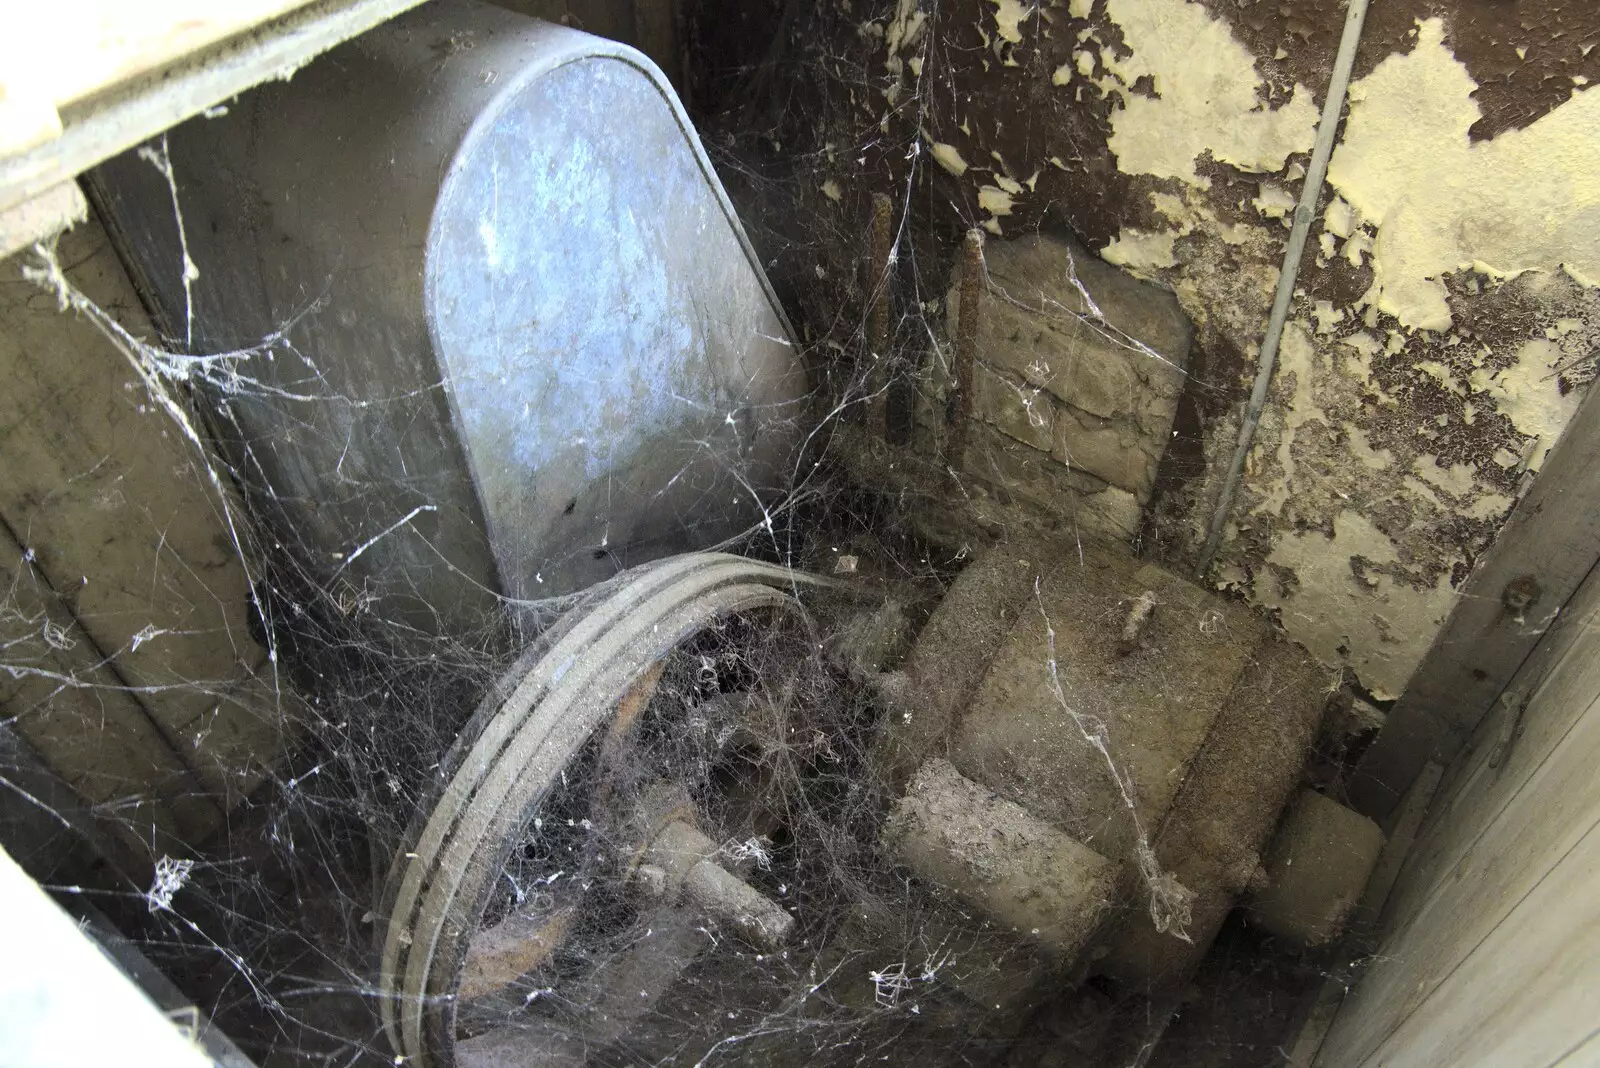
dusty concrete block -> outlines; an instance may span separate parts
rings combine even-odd
[[[1154,478],[1155,460],[1145,450],[1142,442],[1112,420],[1101,419],[1063,407],[1053,420],[1054,436],[1050,451],[1053,459],[1070,467],[1090,473],[1113,485],[1142,497],[1148,494]]]
[[[960,572],[917,636],[903,666],[905,683],[891,699],[891,713],[875,760],[901,789],[927,758],[939,751],[954,719],[964,709],[1030,592],[1037,567],[1035,555],[1027,548],[1009,541],[982,553]]]
[[[1194,759],[1267,632],[1265,624],[1242,605],[1226,601],[1161,568],[1142,564],[1125,549],[1083,544],[1081,558],[1076,544],[1052,566],[1041,566],[1038,599],[1021,614],[974,692],[951,741],[949,758],[958,769],[1121,864],[1133,858],[1137,835],[1120,782],[1107,770],[1105,754],[1095,744],[1099,727],[1120,773],[1131,777],[1137,814],[1147,828],[1161,827]],[[1123,624],[1132,606],[1148,591],[1157,602],[1136,650],[1124,655],[1121,644]],[[1048,668],[1053,633],[1055,668]]]
[[[1130,492],[1109,485],[1105,490],[1083,500],[1082,507],[1078,512],[1081,529],[1113,533],[1122,538],[1131,538],[1138,530],[1142,508],[1139,498]]]
[[[1130,414],[1135,396],[1150,393],[1173,400],[1181,390],[1193,330],[1173,294],[1138,280],[1103,261],[1074,242],[1055,236],[1032,235],[1014,240],[990,243],[985,250],[989,286],[980,310],[978,356],[994,365],[1015,371],[1073,405],[1105,417]],[[950,302],[953,335],[960,302]]]
[[[1137,496],[1083,470],[1072,469],[1052,459],[1050,455],[1010,439],[986,426],[976,426],[970,436],[965,473],[991,486],[990,495],[1003,506],[1020,499],[1068,525],[1069,529],[1121,538],[1131,537],[1138,528],[1142,504]]]
[[[1109,911],[1117,869],[1097,852],[959,773],[948,761],[936,757],[923,765],[891,816],[885,834],[903,861],[924,880],[952,892],[991,919],[1035,940],[1063,961],[1073,959]]]
[[[986,246],[987,286],[979,305],[976,353],[980,368],[974,384],[974,412],[1002,433],[1114,488],[1118,494],[1089,506],[1098,530],[1131,532],[1154,483],[1156,468],[1168,442],[1193,331],[1172,294],[1139,281],[1064,238],[1035,235]],[[1042,464],[1025,464],[1035,481],[1031,487],[1009,486],[1009,491],[1031,498],[1058,492],[1060,480]],[[958,276],[951,290],[949,334],[959,331]],[[1048,416],[1037,401],[1047,398],[1055,402]],[[1051,510],[1061,513],[1070,507],[1059,501]],[[999,458],[992,466],[1005,466],[1009,458]],[[1081,498],[1085,491],[1067,491]]]
[[[1268,634],[1252,653],[1252,662],[1226,697],[1204,745],[1188,769],[1171,810],[1153,844],[1160,864],[1197,895],[1191,905],[1190,943],[1181,943],[1155,929],[1146,911],[1131,911],[1100,965],[1107,974],[1134,985],[1155,985],[1192,969],[1206,953],[1226,917],[1259,872],[1259,858],[1296,783],[1322,717],[1331,673],[1297,645]]]
[[[988,302],[983,310],[989,314],[989,321],[979,323],[979,353],[991,364],[1014,372],[1063,401],[1082,410],[1106,418],[1126,416],[1138,406],[1143,383],[1132,371],[1131,360],[1088,327],[1052,323],[1006,302]]]
[[[1272,840],[1264,865],[1269,887],[1255,896],[1249,907],[1251,918],[1269,931],[1301,946],[1319,946],[1338,936],[1349,913],[1359,901],[1385,841],[1383,833],[1373,821],[1312,790],[1301,790]]]
[[[978,417],[992,424],[1003,433],[1036,449],[1047,452],[1052,451],[1054,439],[1055,402],[1051,396],[1038,387],[1019,382],[978,362],[975,368],[973,413]]]

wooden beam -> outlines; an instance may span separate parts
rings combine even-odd
[[[3,99],[25,101],[42,116],[44,107],[58,109],[112,87],[153,73],[219,42],[262,25],[304,5],[308,0],[232,0],[224,5],[205,0],[146,0],[134,5],[121,0],[71,0],[67,3],[27,5],[7,21],[11,40],[17,47],[0,78]],[[20,146],[12,140],[0,140],[0,150],[9,152]]]
[[[0,439],[6,477],[0,479],[0,520],[21,537],[35,567],[118,674],[215,800],[230,807],[254,788],[284,749],[293,697],[278,692],[266,651],[249,634],[250,581],[233,543],[224,508],[204,476],[204,457],[195,455],[167,415],[151,405],[125,357],[84,317],[63,313],[12,264],[0,265]],[[69,280],[102,308],[112,309],[135,335],[150,335],[136,295],[97,221],[76,228],[61,239],[57,250]]]
[[[1600,559],[1600,437],[1600,389],[1590,388],[1564,434],[1549,454],[1531,489],[1520,499],[1496,539],[1459,590],[1455,607],[1350,783],[1351,804],[1382,823],[1429,759],[1447,764],[1506,690],[1518,669]]]
[[[101,64],[100,72],[61,89],[71,100],[57,105],[61,130],[56,136],[30,134],[16,143],[23,148],[0,157],[0,212],[33,199],[100,163],[269,79],[285,78],[319,54],[411,8],[422,0],[268,0],[250,5],[251,17],[206,20],[203,32],[185,33],[157,45],[142,34],[143,44],[116,62]],[[51,61],[65,62],[73,58],[72,27],[63,27]],[[144,5],[125,5],[129,16],[145,16]]]
[[[87,218],[87,203],[76,182],[68,181],[56,186],[29,200],[0,211],[0,259],[9,255],[54,235]]]
[[[1440,796],[1395,887],[1393,904],[1383,919],[1388,932],[1329,1032],[1320,1066],[1475,1064],[1553,1065],[1591,1038],[1600,1007],[1600,898],[1590,891],[1600,876],[1600,778],[1594,774],[1600,743],[1600,580],[1590,579],[1519,673],[1514,685],[1530,699],[1525,709],[1501,709]]]
[[[0,617],[0,714],[97,816],[157,850],[181,855],[182,843],[198,842],[220,822],[221,812],[201,790],[170,739],[165,738],[32,563],[32,559],[7,528],[0,525],[0,584],[6,610]]]

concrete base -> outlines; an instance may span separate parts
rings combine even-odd
[[[1265,864],[1268,886],[1249,903],[1249,914],[1258,925],[1298,945],[1310,947],[1325,944],[1337,936],[1362,895],[1386,839],[1375,822],[1322,795],[1302,789],[1272,842]]]

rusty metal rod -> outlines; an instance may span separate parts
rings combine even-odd
[[[866,382],[869,399],[869,427],[872,434],[887,435],[887,401],[890,355],[890,277],[893,230],[893,203],[885,193],[875,193],[872,198],[871,254],[869,288],[873,296],[869,320],[869,364]]]
[[[1276,364],[1276,358],[1300,266],[1333,147],[1369,0],[1349,0],[1345,23],[1310,160],[1275,291],[1275,297],[1259,353],[1256,377],[1243,415],[1238,439],[1193,575],[1203,577],[1223,541],[1244,470],[1267,399]]]
[[[953,472],[960,472],[963,462],[971,415],[975,373],[974,363],[977,344],[979,309],[983,286],[984,261],[983,256],[984,234],[980,228],[967,230],[964,241],[962,260],[957,329],[954,348],[952,397],[947,412],[948,429],[946,458],[948,468]]]

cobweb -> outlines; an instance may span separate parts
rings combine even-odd
[[[513,1018],[571,1030],[596,1063],[771,1063],[780,1056],[851,1063],[914,1050],[985,1061],[1007,1048],[1010,1035],[986,1030],[949,978],[965,972],[969,955],[994,970],[1024,956],[1011,936],[965,916],[897,870],[877,839],[892,793],[870,761],[880,715],[855,649],[841,640],[862,613],[861,598],[803,594],[812,618],[804,633],[729,624],[674,653],[630,750],[600,776],[594,743],[575,756],[559,790],[546,799],[486,908],[485,927],[515,911],[548,912],[581,883],[584,913],[556,962],[462,1012],[457,1034],[464,1040]],[[135,336],[72,284],[51,249],[40,248],[28,278],[102,330],[136,371],[155,416],[177,427],[191,448],[192,474],[212,486],[254,590],[253,619],[290,733],[259,785],[212,838],[147,855],[147,876],[121,870],[122,888],[52,883],[112,916],[218,1025],[262,1062],[391,1063],[395,1057],[379,1026],[376,963],[385,880],[408,828],[436,797],[440,762],[478,702],[513,664],[530,616],[552,622],[580,598],[504,602],[477,630],[420,641],[414,628],[320,580],[316,546],[285,544],[284,533],[251,509],[250,474],[226,463],[210,445],[195,407],[213,389],[235,398],[261,389],[244,367],[266,347],[287,348],[284,334],[237,352],[189,356]],[[589,821],[597,785],[631,796],[668,773],[698,798],[706,827],[727,827],[717,858],[798,919],[784,949],[762,953],[703,920],[682,931],[633,904],[599,856],[626,849],[621,832]],[[882,586],[915,614],[925,613],[960,562],[916,540],[890,516],[851,497],[827,465],[827,448],[813,443],[792,491],[739,540],[717,547]],[[677,961],[670,978],[639,976],[640,946]],[[27,674],[38,651],[18,639],[7,642],[5,671]],[[16,776],[13,791],[63,823],[77,825]],[[652,1011],[618,1001],[617,984],[633,982]],[[836,418],[857,401],[818,396]],[[139,819],[128,818],[125,838],[149,838]],[[918,918],[938,915],[937,936]],[[117,815],[96,809],[101,829]]]
[[[676,652],[622,756],[588,743],[519,837],[484,921],[580,906],[559,954],[458,1015],[461,1040],[507,1025],[545,1030],[599,1064],[1023,1063],[1072,1046],[1079,1003],[1026,998],[992,1007],[972,994],[1036,976],[1039,965],[1017,938],[908,875],[879,839],[895,790],[872,759],[884,712],[870,676],[893,665],[904,644],[877,658],[862,653],[862,624],[889,602],[913,630],[991,530],[981,522],[932,538],[926,511],[953,512],[973,497],[943,435],[927,436],[917,413],[952,418],[944,294],[976,216],[930,197],[920,128],[932,119],[944,38],[935,12],[910,32],[906,2],[876,4],[878,23],[899,26],[901,55],[926,74],[894,81],[892,126],[875,118],[815,135],[818,116],[854,113],[828,100],[835,93],[886,94],[884,67],[795,45],[808,4],[777,10],[771,51],[746,68],[711,70],[697,89],[707,143],[800,334],[812,386],[787,491],[745,535],[716,547],[861,584],[872,598],[794,588],[809,613],[807,625],[715,627]],[[142,400],[189,444],[189,476],[209,486],[250,583],[255,637],[267,651],[270,703],[287,727],[261,781],[208,839],[148,851],[140,871],[99,868],[50,888],[100,908],[258,1063],[395,1064],[381,1024],[377,965],[386,881],[410,827],[437,796],[440,764],[481,699],[516,661],[522,642],[582,600],[500,601],[473,629],[426,637],[348,584],[327,581],[323,549],[273,517],[248,454],[228,460],[210,442],[218,399],[281,398],[282,388],[253,379],[249,363],[262,356],[298,361],[310,386],[321,384],[315,356],[294,347],[292,326],[235,352],[189,353],[182,338],[141,339],[75,287],[47,247],[28,274],[63,310],[92,320],[142,382]],[[669,772],[697,801],[719,844],[718,860],[795,919],[783,948],[763,951],[711,924],[680,926],[633,901],[606,859],[628,849],[623,829],[590,819],[597,794],[636,796]],[[859,485],[857,455],[877,439],[922,450],[939,494]],[[842,213],[820,180],[822,160],[868,158],[883,164],[885,199]],[[1150,907],[1180,934],[1184,913],[1146,847],[1138,856]],[[79,819],[31,787],[19,765],[10,794],[80,833]],[[0,670],[28,673],[50,630],[0,646]],[[1102,726],[1085,728],[1129,800],[1137,788]],[[385,538],[417,516],[374,512],[368,527]],[[1066,707],[1051,647],[1039,649],[1039,668]],[[123,838],[150,842],[148,830],[130,817]],[[96,807],[95,827],[118,823],[115,808]],[[172,180],[164,147],[145,158]],[[307,388],[305,403],[329,403],[320,388]],[[305,316],[338,313],[312,300]]]

